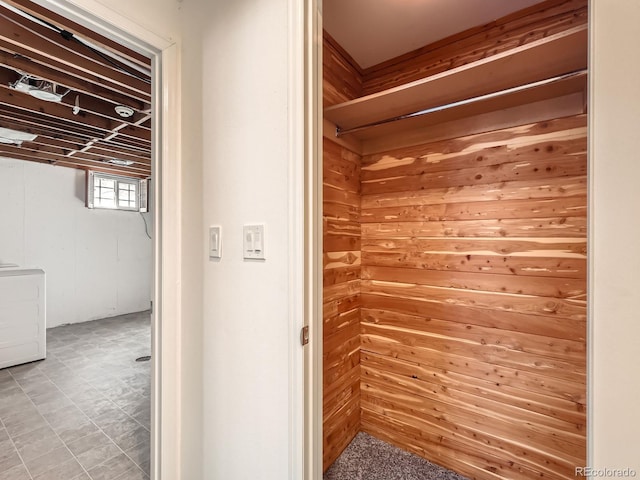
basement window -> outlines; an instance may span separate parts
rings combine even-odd
[[[96,208],[143,212],[148,212],[148,180],[90,171],[87,174],[87,199],[86,206],[91,209]]]

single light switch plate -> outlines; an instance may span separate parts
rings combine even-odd
[[[220,259],[222,254],[222,247],[221,226],[211,226],[209,229],[209,259]]]
[[[243,225],[243,255],[245,259],[252,259],[265,260],[265,229],[264,224],[256,224],[252,225]]]

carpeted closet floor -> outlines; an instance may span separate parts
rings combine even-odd
[[[433,464],[418,456],[386,443],[365,433],[360,432],[323,476],[323,480],[467,480],[463,476]]]

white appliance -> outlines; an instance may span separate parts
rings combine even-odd
[[[0,369],[45,358],[46,354],[46,310],[45,271],[35,268],[24,268],[2,265],[0,269]]]

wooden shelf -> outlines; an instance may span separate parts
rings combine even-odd
[[[324,112],[326,118],[343,130],[354,128],[411,113],[476,97],[543,80],[586,68],[588,55],[587,25],[583,25],[544,38],[481,60],[449,70],[433,76],[327,108]],[[586,84],[586,76],[576,77],[520,92],[503,96],[426,115],[430,120],[407,119],[395,123],[413,122],[413,126],[423,123],[447,121],[536,101],[583,91]],[[360,139],[382,134],[389,124],[350,134]]]

